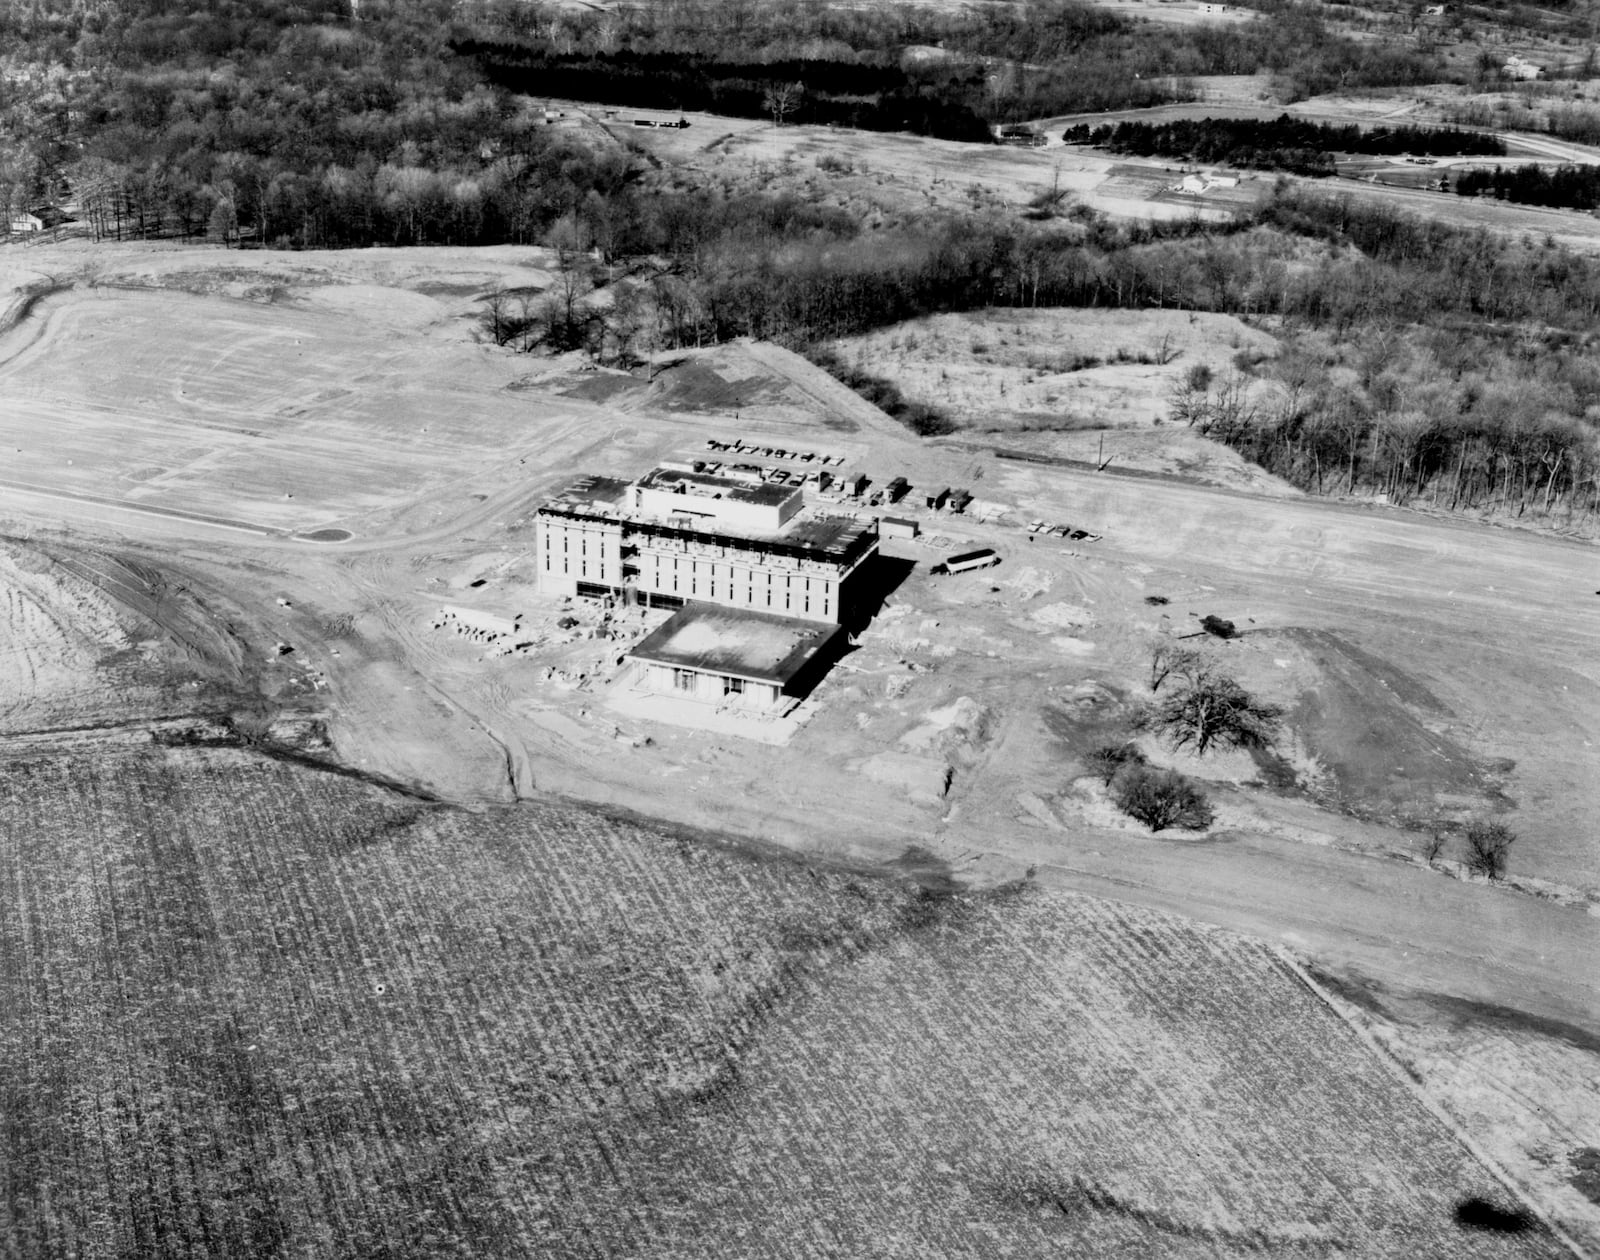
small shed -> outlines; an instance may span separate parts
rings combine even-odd
[[[901,476],[896,476],[886,485],[884,492],[888,503],[896,503],[908,493],[910,486],[907,480]]]
[[[933,510],[941,510],[947,505],[951,493],[949,488],[942,488],[926,496],[926,506]]]
[[[973,500],[973,495],[966,490],[962,489],[951,492],[948,503],[949,510],[953,513],[963,513]]]
[[[864,494],[871,481],[865,474],[855,474],[844,479],[843,485],[844,491],[847,495],[858,498]]]

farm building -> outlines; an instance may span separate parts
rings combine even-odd
[[[826,672],[847,639],[842,628],[703,603],[688,603],[633,650],[634,684],[650,691],[754,712],[772,712],[805,695]]]
[[[833,623],[848,619],[859,602],[863,570],[879,545],[873,522],[805,509],[803,487],[694,470],[693,465],[663,465],[634,481],[588,476],[537,509],[535,557],[541,591],[594,597],[612,595],[673,609],[695,600],[810,622]]]

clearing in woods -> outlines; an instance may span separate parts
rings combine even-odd
[[[475,814],[415,801],[354,779],[233,750],[148,746],[6,757],[0,814],[0,1098],[5,1116],[3,1237],[22,1254],[427,1255],[1057,1256],[1062,1254],[1539,1257],[1564,1250],[1268,947],[1167,916],[1024,886],[976,897],[688,841],[562,805],[531,803]],[[1510,1229],[1473,1228],[1476,1213]]]

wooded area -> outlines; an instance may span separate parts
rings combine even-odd
[[[1180,119],[1157,123],[1123,122],[1095,127],[1085,124],[1067,128],[1062,137],[1065,143],[1094,146],[1117,154],[1172,158],[1318,176],[1335,174],[1334,153],[1381,155],[1504,155],[1505,145],[1498,137],[1453,127],[1406,126],[1366,128],[1317,123],[1284,114],[1275,119],[1222,118]]]
[[[1183,91],[1183,74],[1266,69],[1309,85],[1334,72],[1349,84],[1438,75],[1438,66],[1402,47],[1353,45],[1300,5],[1273,6],[1268,22],[1175,28],[1142,25],[1066,0],[970,11],[675,1],[609,13],[489,0],[458,8],[440,0],[366,0],[355,16],[337,0],[216,0],[199,8],[148,0],[95,11],[60,0],[0,12],[0,38],[10,52],[1,100],[0,195],[12,209],[73,199],[97,235],[172,236],[281,247],[537,241],[555,246],[559,281],[550,294],[490,322],[508,344],[577,347],[622,363],[645,351],[753,335],[803,347],[936,312],[1003,306],[1177,307],[1269,319],[1322,345],[1322,359],[1300,355],[1286,405],[1255,404],[1249,383],[1223,382],[1183,401],[1189,420],[1310,489],[1434,496],[1443,506],[1509,505],[1513,510],[1596,511],[1594,417],[1600,416],[1600,384],[1585,352],[1600,329],[1600,267],[1564,251],[1281,190],[1255,215],[1229,223],[1114,224],[1068,202],[1027,220],[979,210],[891,215],[870,230],[849,210],[711,175],[693,183],[653,168],[641,151],[543,125],[542,109],[495,80],[536,67],[615,94],[652,92],[671,73],[699,91],[742,93],[743,108],[769,115],[772,84],[805,84],[786,114],[880,125],[981,128],[1115,78],[1129,91]],[[1232,145],[1444,152],[1493,142],[1448,128],[1329,128],[1285,120],[1112,130],[1108,140],[1201,152]],[[595,286],[611,286],[608,303],[584,301]]]
[[[1189,75],[1268,71],[1285,99],[1327,87],[1435,81],[1445,73],[1435,60],[1409,49],[1362,44],[1330,31],[1310,5],[1270,3],[1269,21],[1181,27],[1136,22],[1075,0],[1051,0],[967,10],[671,0],[610,12],[505,0],[453,5],[441,0],[367,0],[354,10],[343,0],[212,0],[198,5],[136,0],[101,9],[70,0],[35,0],[0,10],[0,202],[13,211],[78,202],[97,233],[294,246],[531,242],[594,193],[609,199],[638,171],[545,132],[530,92],[669,110],[697,107],[767,117],[770,90],[796,91],[786,120],[894,129],[986,142],[990,126],[1061,112],[1144,106],[1190,96]]]
[[[1584,165],[1565,165],[1554,167],[1528,164],[1509,168],[1497,166],[1491,170],[1471,169],[1462,172],[1456,177],[1455,190],[1461,196],[1488,195],[1511,202],[1592,211],[1600,205],[1600,168]]]

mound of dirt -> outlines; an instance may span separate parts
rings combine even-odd
[[[953,772],[948,764],[938,758],[898,752],[884,752],[862,760],[857,766],[858,771],[874,782],[903,790],[912,804],[937,805],[948,792]]]

